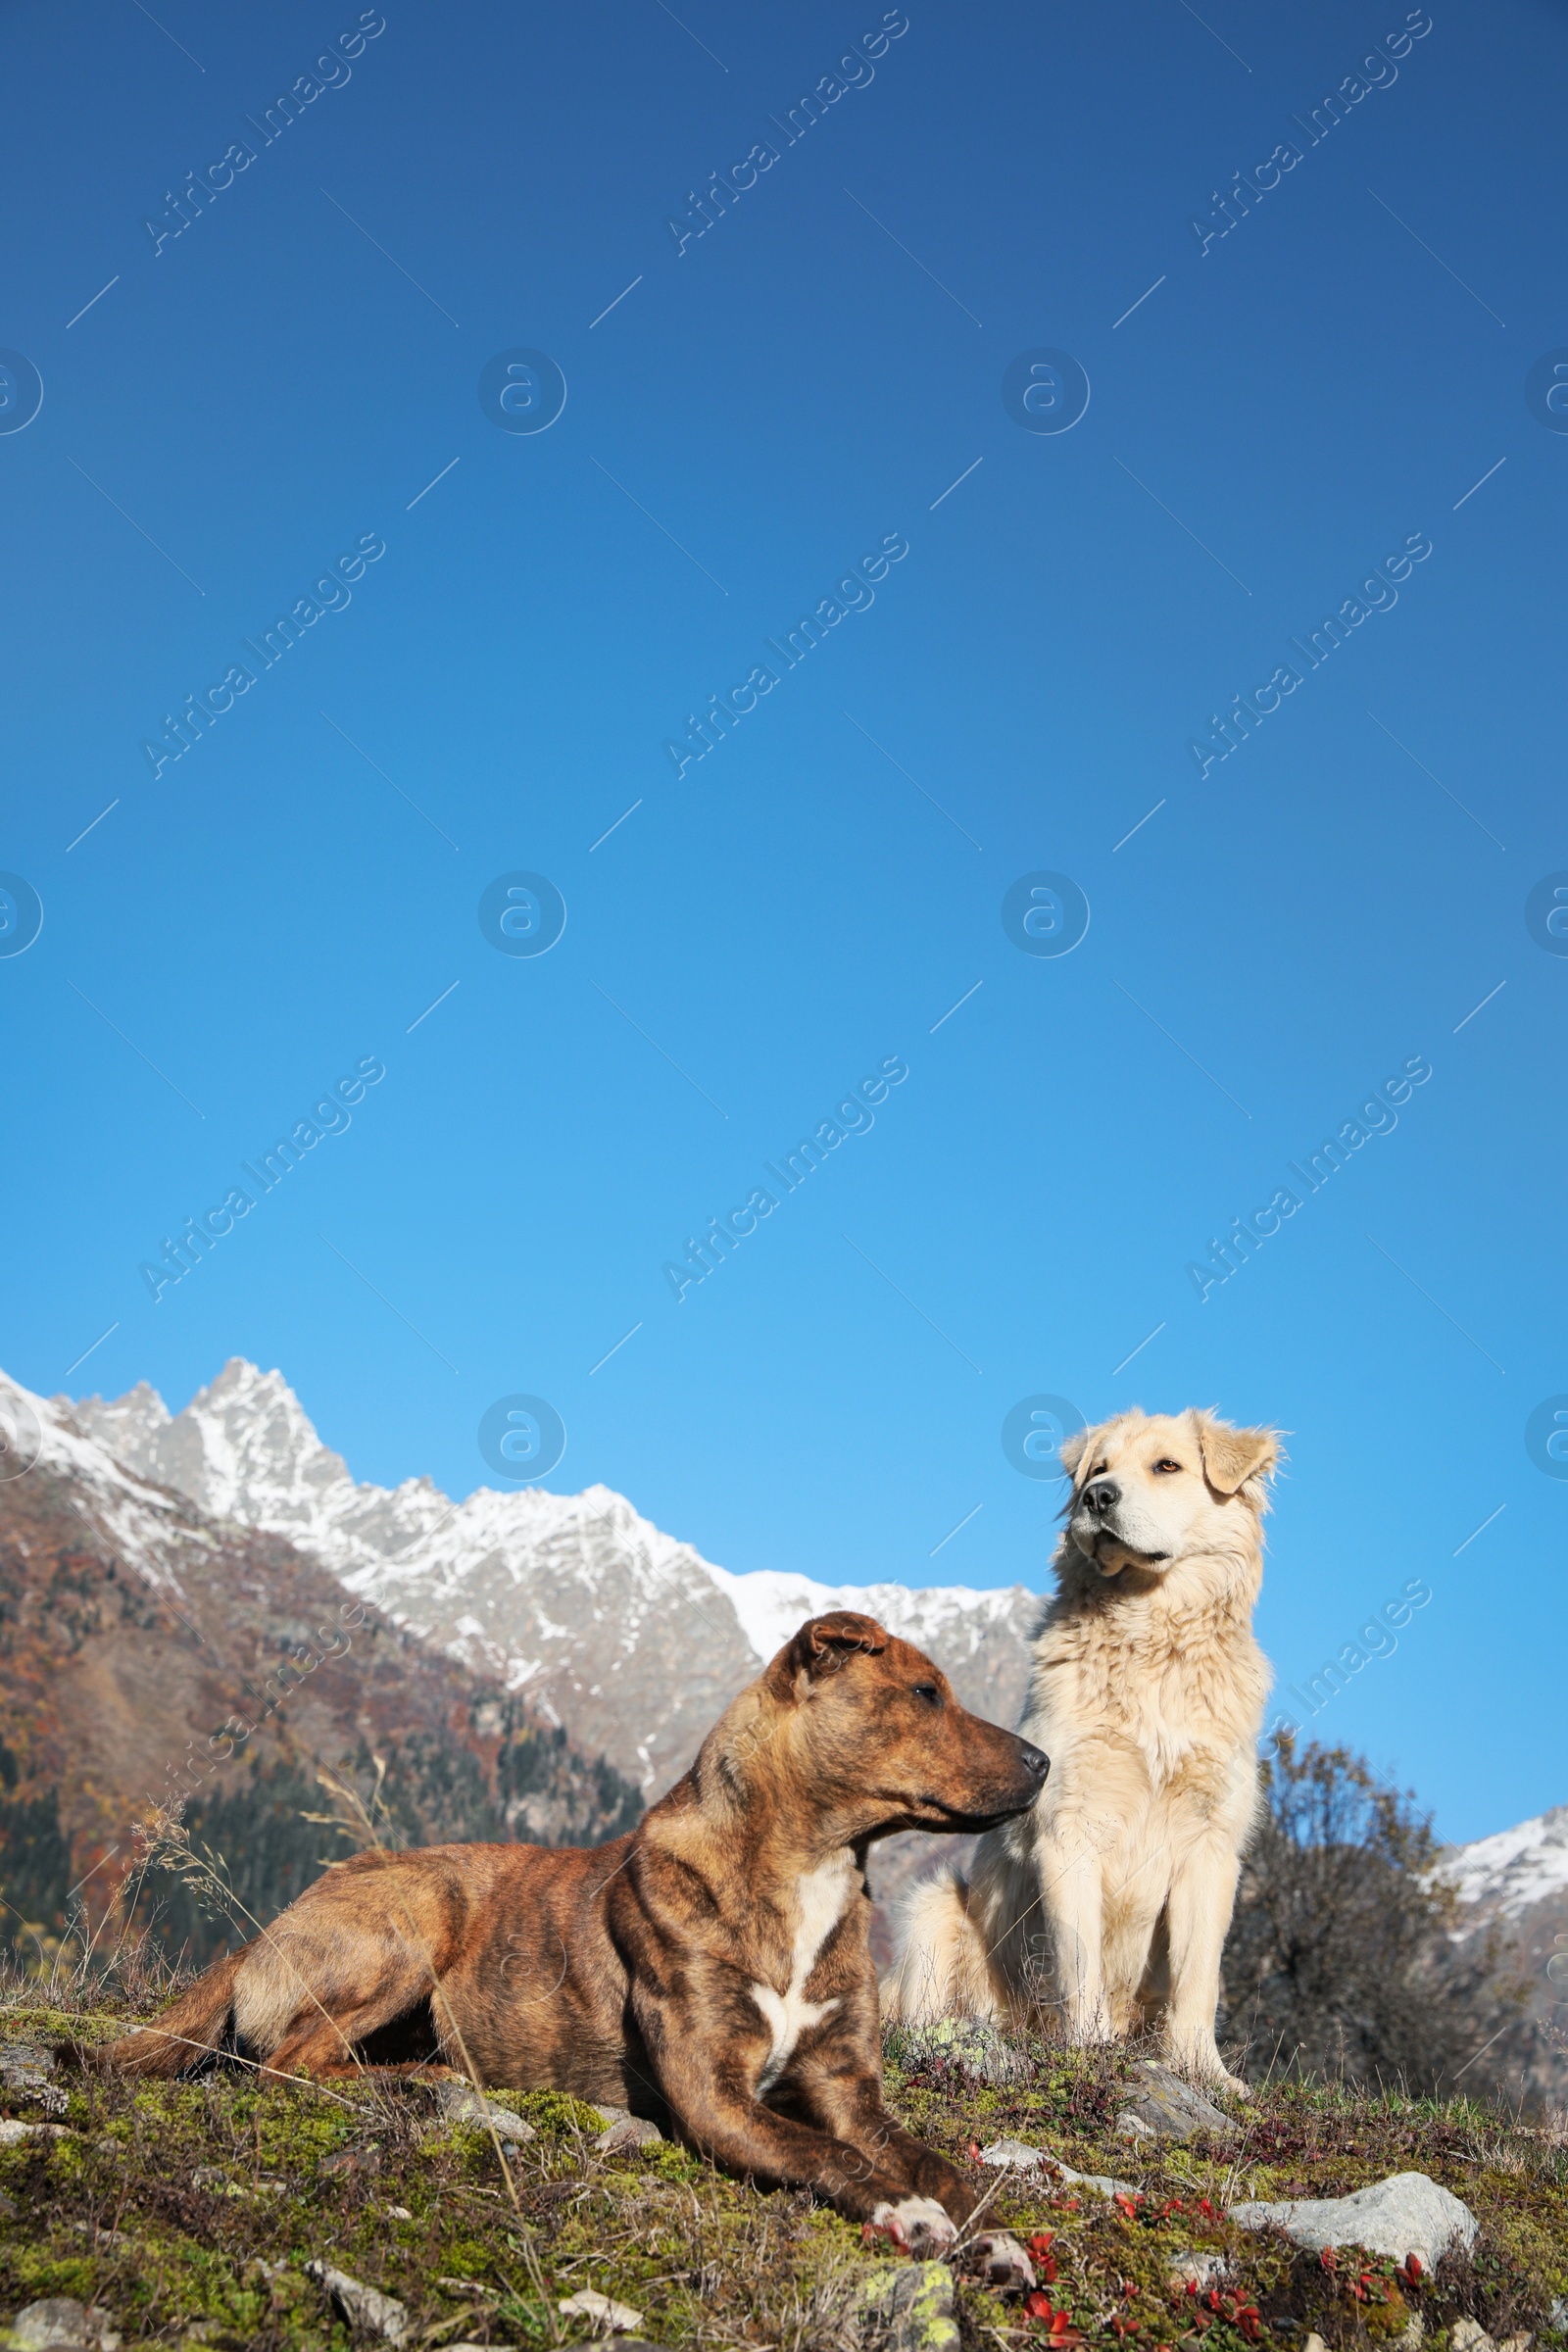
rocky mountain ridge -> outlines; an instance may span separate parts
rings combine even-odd
[[[147,1886],[172,1949],[187,1944],[199,1956],[272,1914],[346,1846],[328,1822],[317,1773],[323,1767],[370,1791],[378,1756],[386,1760],[384,1832],[393,1843],[508,1837],[589,1844],[629,1825],[641,1808],[637,1790],[506,1688],[424,1643],[342,1584],[330,1568],[272,1534],[213,1518],[178,1491],[138,1474],[60,1408],[0,1382],[0,1886],[6,1911],[0,1937],[35,1962],[53,1949],[73,1912],[100,1925],[111,1897],[139,1867],[134,1824],[182,1807],[187,1831],[223,1858],[242,1910],[226,1915],[177,1874]]]
[[[967,1705],[995,1720],[1015,1721],[1025,1686],[1025,1646],[1040,1601],[1024,1589],[833,1587],[782,1572],[728,1573],[643,1518],[625,1498],[599,1485],[572,1495],[532,1488],[501,1493],[485,1488],[455,1503],[423,1476],[390,1489],[356,1482],[341,1457],[324,1446],[283,1376],[236,1358],[175,1417],[145,1382],[111,1402],[93,1396],[68,1405],[75,1422],[139,1475],[176,1489],[214,1516],[281,1536],[325,1563],[347,1586],[430,1642],[521,1693],[654,1796],[679,1777],[716,1715],[807,1616],[838,1605],[865,1610],[939,1658]]]

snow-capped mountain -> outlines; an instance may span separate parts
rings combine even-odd
[[[1439,1866],[1458,1896],[1460,1908],[1455,1939],[1461,1950],[1493,1936],[1500,1948],[1501,1969],[1520,1980],[1527,1990],[1517,2025],[1510,2030],[1499,2050],[1507,2087],[1514,2096],[1523,2091],[1544,2104],[1560,2106],[1568,2092],[1568,1803],[1511,1828],[1447,1851]]]
[[[0,1873],[5,1900],[0,1946],[48,1951],[79,1896],[97,1924],[133,1868],[134,1823],[177,1800],[193,1837],[219,1843],[240,1903],[271,1914],[316,1875],[323,1852],[318,1769],[363,1777],[382,1757],[398,1835],[421,1841],[512,1835],[557,1842],[595,1843],[636,1818],[640,1793],[511,1693],[349,1592],[328,1565],[270,1532],[216,1518],[157,1475],[127,1464],[127,1423],[155,1433],[164,1425],[144,1395],[114,1428],[115,1452],[58,1401],[32,1396],[0,1376]],[[145,1893],[180,1944],[206,1957],[223,1936],[183,1882]]]
[[[1539,1904],[1555,1898],[1568,1904],[1568,1803],[1511,1828],[1451,1850],[1443,1867],[1460,1901],[1477,1920],[1518,1919]]]
[[[236,1358],[174,1418],[145,1382],[111,1402],[94,1396],[69,1406],[76,1424],[141,1476],[177,1489],[214,1516],[283,1536],[412,1630],[528,1697],[653,1796],[686,1767],[714,1717],[807,1616],[837,1606],[862,1609],[934,1654],[968,1704],[995,1720],[1015,1721],[1024,1686],[1025,1644],[1039,1601],[1024,1590],[832,1588],[784,1572],[728,1573],[641,1517],[626,1499],[600,1485],[575,1494],[482,1489],[456,1504],[423,1476],[391,1490],[356,1482],[341,1457],[325,1446],[282,1375]]]

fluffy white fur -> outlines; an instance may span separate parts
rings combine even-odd
[[[1165,2045],[1173,2064],[1211,2082],[1243,2088],[1223,2066],[1214,2039],[1220,1965],[1241,1861],[1258,1806],[1256,1747],[1270,1673],[1250,1628],[1262,1578],[1265,1486],[1280,1451],[1273,1432],[1238,1430],[1196,1408],[1176,1417],[1127,1412],[1064,1445],[1061,1458],[1075,1481],[1054,1564],[1058,1587],[1037,1633],[1022,1735],[1050,1753],[1052,1771],[1036,1808],[981,1839],[967,1878],[951,1869],[914,1889],[883,1996],[887,2015],[912,2024],[951,2014],[1026,2017],[1054,2011],[1077,2041],[1118,2035],[1162,2008]]]

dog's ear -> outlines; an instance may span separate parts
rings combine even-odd
[[[866,1615],[851,1611],[834,1611],[807,1621],[795,1636],[786,1657],[791,1674],[804,1673],[812,1678],[840,1670],[856,1652],[877,1654],[886,1649],[890,1636],[878,1622]]]
[[[1098,1429],[1087,1428],[1062,1439],[1058,1450],[1058,1456],[1064,1470],[1076,1486],[1079,1467],[1086,1457],[1088,1450],[1100,1434]]]
[[[1276,1467],[1280,1450],[1277,1434],[1267,1429],[1238,1429],[1204,1412],[1195,1415],[1207,1482],[1220,1494],[1232,1495],[1250,1478],[1266,1479]]]

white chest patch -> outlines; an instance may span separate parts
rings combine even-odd
[[[782,1993],[770,1985],[753,1982],[750,1992],[772,2032],[772,2045],[759,2083],[760,2093],[771,2088],[783,2073],[804,2032],[823,2021],[839,2004],[836,1998],[817,2004],[807,1999],[805,1989],[822,1947],[858,1891],[858,1877],[853,1852],[847,1847],[799,1880],[796,1888],[797,1922],[792,1948],[790,1981]]]

